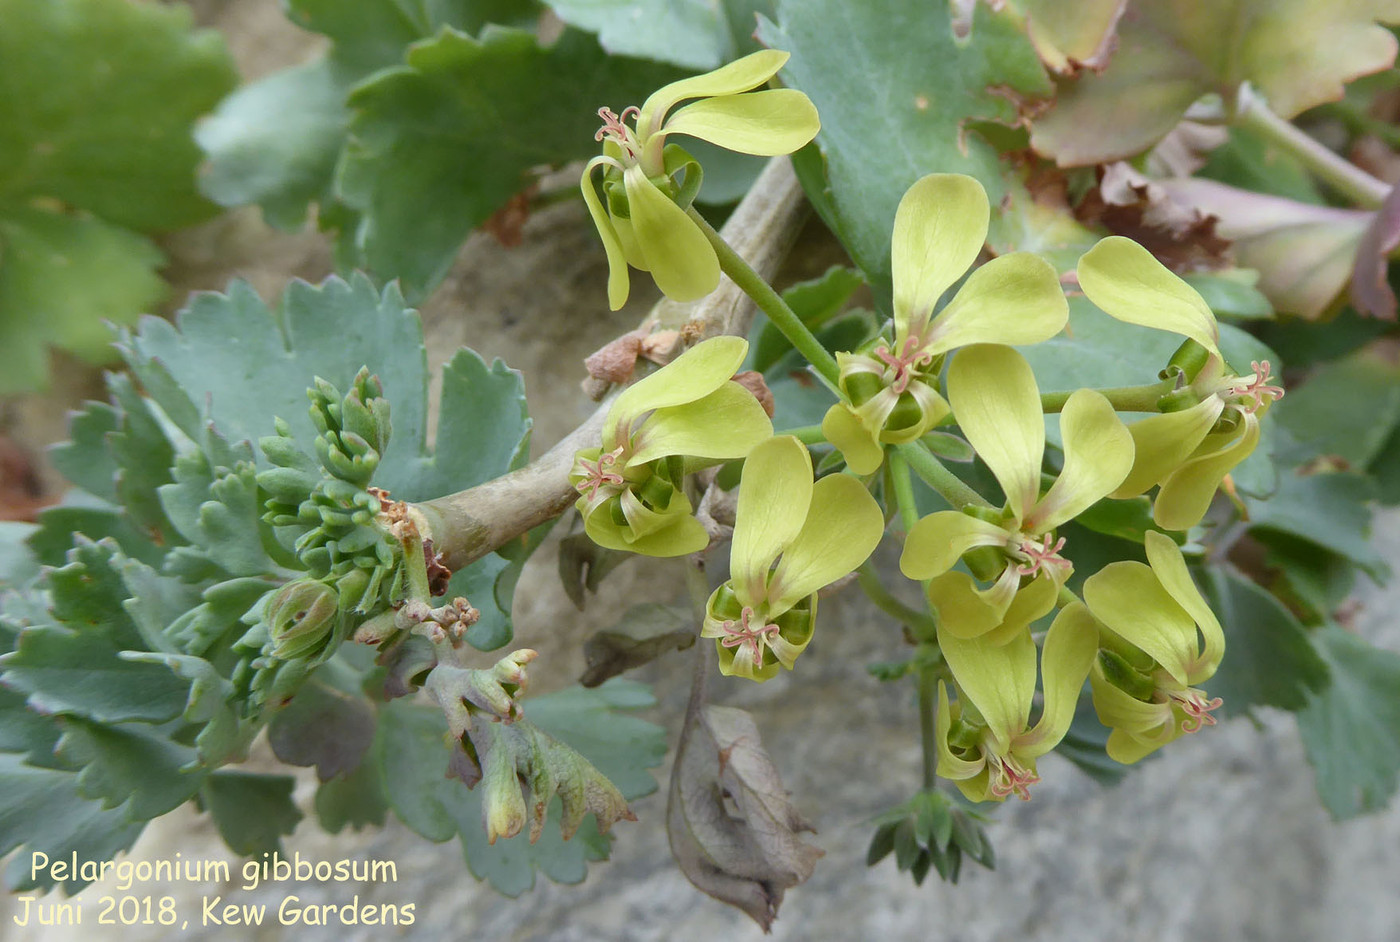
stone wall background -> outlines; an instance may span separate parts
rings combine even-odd
[[[999,862],[995,873],[970,864],[956,887],[931,878],[920,889],[888,859],[873,870],[864,864],[870,816],[910,796],[920,782],[917,721],[909,685],[881,685],[865,673],[865,663],[900,656],[897,627],[854,592],[823,600],[822,626],[799,671],[760,686],[716,679],[714,699],[752,711],[796,805],[819,829],[813,841],[827,851],[811,881],[789,893],[773,930],[774,939],[1005,940],[1164,942],[1191,940],[1390,942],[1400,936],[1400,802],[1383,814],[1337,825],[1323,811],[1291,717],[1265,710],[1256,724],[1240,719],[1184,739],[1107,791],[1056,756],[1045,759],[1033,801],[1008,803],[990,829]],[[633,804],[639,823],[618,825],[611,862],[591,865],[586,881],[574,887],[541,882],[520,900],[504,900],[468,874],[456,843],[428,844],[400,824],[332,837],[320,832],[311,813],[312,777],[301,774],[298,799],[308,818],[284,846],[312,860],[361,856],[397,862],[398,884],[259,888],[172,885],[191,939],[376,939],[659,940],[758,939],[761,933],[747,917],[696,892],[672,864],[663,825],[667,760],[658,792]],[[582,206],[559,206],[529,220],[523,245],[511,251],[480,235],[469,241],[448,281],[423,308],[431,365],[436,369],[464,342],[523,371],[536,424],[535,452],[559,438],[592,408],[577,392],[585,354],[638,322],[652,301],[637,278],[630,306],[610,314],[602,300],[607,266]],[[570,684],[582,669],[581,641],[636,601],[669,600],[678,579],[658,561],[635,560],[613,574],[583,614],[576,611],[557,584],[553,539],[527,566],[516,600],[517,642],[540,649],[538,691]],[[268,231],[254,211],[240,211],[167,241],[176,289],[220,288],[236,274],[271,299],[290,276],[318,279],[330,270],[326,247],[315,233],[287,236]],[[311,902],[416,903],[418,923],[410,928],[199,929],[199,897],[221,893],[231,902],[276,904],[290,891]],[[248,78],[306,57],[315,45],[285,23],[274,0],[195,0],[202,20],[225,30]],[[149,825],[132,858],[230,858],[210,823],[185,808]],[[92,375],[75,375],[48,398],[17,404],[8,415],[13,435],[34,447],[63,437],[62,411],[97,389]],[[117,891],[100,884],[86,889],[83,928],[17,930],[14,898],[0,897],[0,937],[19,940],[166,939],[177,934],[162,930],[94,928],[97,898]],[[659,703],[649,717],[675,734],[685,707],[691,652],[646,667],[632,675],[655,685]],[[1362,590],[1357,629],[1379,644],[1400,651],[1400,590]],[[1400,513],[1381,517],[1375,541],[1387,558],[1400,557]]]

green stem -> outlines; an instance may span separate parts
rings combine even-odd
[[[991,503],[962,481],[947,468],[918,441],[897,446],[897,452],[923,481],[936,491],[955,509],[961,509],[967,506],[992,507]]]
[[[1108,388],[1101,388],[1094,390],[1108,399],[1115,411],[1130,412],[1159,412],[1157,403],[1161,396],[1173,391],[1176,382],[1174,378],[1153,383],[1135,386]],[[1041,393],[1041,402],[1043,413],[1057,413],[1062,411],[1073,391]]]
[[[1362,208],[1377,210],[1390,192],[1390,187],[1326,147],[1283,118],[1272,112],[1258,94],[1243,94],[1241,104],[1235,115],[1235,125],[1254,132],[1299,160],[1310,171],[1336,192]]]
[[[823,444],[827,442],[820,425],[812,425],[793,428],[775,432],[776,435],[792,435],[805,445]]]
[[[902,624],[907,625],[916,638],[931,640],[935,633],[934,624],[930,616],[914,609],[894,597],[880,581],[873,564],[868,560],[857,569],[857,580],[862,589],[876,606]]]
[[[923,784],[925,790],[933,790],[936,786],[936,771],[937,757],[935,715],[935,679],[933,671],[926,669],[921,669],[918,674],[918,692],[923,769]]]
[[[906,534],[911,530],[918,519],[918,512],[913,493],[909,464],[906,459],[899,451],[888,454],[891,487],[893,491],[898,511]]]
[[[722,269],[764,312],[772,323],[833,387],[838,383],[839,371],[835,358],[823,346],[800,319],[765,280],[736,252],[727,243],[692,206],[686,212],[707,238],[717,254]]]

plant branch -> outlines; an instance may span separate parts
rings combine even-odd
[[[821,344],[801,320],[782,299],[763,276],[754,270],[692,206],[686,212],[706,236],[715,250],[724,273],[758,304],[774,325],[829,383],[835,386],[839,378],[839,371],[835,358]]]
[[[955,475],[918,441],[897,446],[898,452],[918,476],[945,499],[955,509],[961,509],[967,506],[992,507],[991,503],[984,498]]]
[[[1361,207],[1374,210],[1380,208],[1390,190],[1389,186],[1329,149],[1283,118],[1271,111],[1260,96],[1246,88],[1241,91],[1234,121],[1237,126],[1253,131],[1298,159],[1314,174],[1339,194]]]
[[[1176,380],[1173,378],[1150,384],[1123,387],[1101,388],[1094,390],[1108,399],[1115,411],[1128,412],[1159,412],[1157,402],[1160,397],[1173,391]],[[1057,413],[1062,411],[1073,390],[1041,394],[1041,402],[1043,413]]]
[[[522,468],[475,487],[413,506],[421,515],[426,538],[431,540],[446,566],[455,571],[564,512],[579,496],[567,480],[577,450],[598,445],[609,402],[605,400],[588,419],[542,456]],[[723,227],[724,239],[747,257],[758,278],[773,277],[810,212],[787,157],[772,160]],[[745,336],[756,308],[735,283],[723,281],[717,290],[702,300],[684,306],[663,299],[645,320],[678,329],[697,339],[724,333]]]

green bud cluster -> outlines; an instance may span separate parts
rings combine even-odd
[[[920,886],[930,870],[935,869],[945,881],[957,883],[964,857],[970,858],[989,869],[995,869],[993,849],[982,830],[979,816],[959,806],[945,794],[931,790],[920,792],[907,802],[880,816],[867,853],[867,866],[873,866],[893,852],[899,870],[911,873],[916,884]]]
[[[388,404],[378,380],[362,367],[344,396],[332,383],[318,377],[308,392],[311,418],[318,431],[312,457],[296,441],[289,423],[276,419],[277,435],[261,439],[258,445],[272,466],[256,475],[266,523],[284,549],[291,553],[306,574],[271,593],[244,618],[253,626],[237,644],[249,655],[242,672],[249,689],[260,702],[294,683],[333,653],[361,621],[387,610],[404,596],[407,577],[401,544],[380,520],[381,497],[367,488],[388,443],[391,429]]]

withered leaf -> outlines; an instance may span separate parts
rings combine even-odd
[[[1230,242],[1216,233],[1218,219],[1185,202],[1173,200],[1162,186],[1139,173],[1126,163],[1119,162],[1099,167],[1097,187],[1088,191],[1076,208],[1077,217],[1087,224],[1103,226],[1116,234],[1127,236],[1147,248],[1166,266],[1177,273],[1222,269],[1230,266]]]
[[[612,677],[656,659],[674,650],[683,650],[693,645],[697,636],[693,617],[688,607],[648,603],[632,607],[612,629],[596,633],[584,643],[584,654],[587,667],[579,682],[583,687],[595,687]]]
[[[588,593],[596,592],[605,577],[624,562],[632,558],[632,554],[601,547],[583,532],[564,537],[560,542],[558,561],[559,576],[567,595],[578,609],[583,610]]]
[[[791,804],[776,768],[764,750],[755,722],[747,712],[727,707],[702,706],[689,712],[672,775],[667,814],[668,834],[673,855],[689,880],[700,890],[721,901],[740,908],[768,932],[787,889],[807,881],[823,851],[799,839],[798,832],[814,830]]]
[[[1384,320],[1395,321],[1397,317],[1397,298],[1388,283],[1388,256],[1400,243],[1400,187],[1394,187],[1361,237],[1350,282],[1350,298],[1359,312]]]

